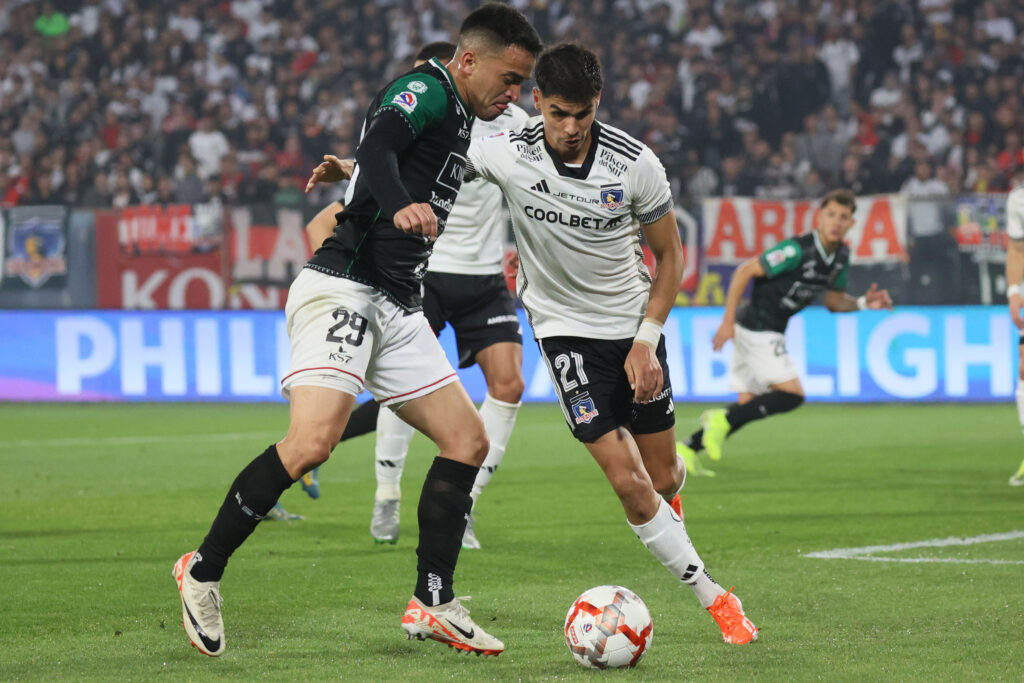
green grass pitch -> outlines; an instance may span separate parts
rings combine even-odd
[[[684,491],[688,530],[716,580],[735,589],[762,635],[748,647],[727,646],[694,597],[640,546],[597,466],[570,435],[554,405],[523,407],[503,465],[478,504],[477,531],[484,550],[463,552],[456,577],[457,594],[472,594],[472,616],[507,644],[499,658],[469,657],[432,642],[406,641],[398,623],[415,580],[416,500],[433,448],[420,435],[414,440],[404,480],[402,536],[397,546],[375,546],[367,533],[373,493],[372,435],[340,447],[321,472],[322,498],[312,502],[296,486],[283,497],[288,510],[307,515],[305,522],[263,524],[233,558],[222,586],[228,650],[220,659],[205,658],[190,646],[180,624],[180,607],[170,570],[176,557],[199,544],[235,473],[285,429],[288,411],[281,405],[0,405],[0,551],[0,679],[245,680],[594,680],[593,676],[634,680],[990,680],[1020,677],[1024,648],[1024,539],[875,551],[870,557],[910,562],[807,558],[810,552],[1024,531],[1024,490],[1006,485],[1024,450],[1012,406],[806,406],[792,414],[748,426],[728,442],[716,479],[691,478]],[[654,619],[653,646],[635,670],[591,673],[576,666],[563,645],[561,627],[567,608],[580,591],[606,582],[626,585],[646,600]],[[677,429],[688,431],[702,407],[679,405]]]

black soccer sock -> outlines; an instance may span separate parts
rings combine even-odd
[[[352,411],[345,429],[340,439],[339,443],[370,432],[375,431],[377,419],[381,404],[373,399],[362,404]]]
[[[270,447],[243,469],[234,481],[214,520],[209,532],[198,550],[198,559],[191,571],[192,577],[198,581],[219,581],[230,556],[246,539],[275,504],[283,492],[295,482],[283,466],[275,444]]]
[[[727,408],[726,417],[731,427],[730,435],[738,430],[747,423],[776,414],[787,412],[796,408],[803,403],[804,397],[798,394],[776,390],[759,396],[744,404],[733,404]]]
[[[425,479],[418,507],[419,539],[417,550],[417,561],[418,578],[414,594],[424,605],[433,606],[449,602],[455,598],[452,585],[455,567],[457,562],[468,517],[472,508],[471,489],[480,468],[438,456],[434,461]]]
[[[703,435],[704,431],[702,427],[696,431],[684,440],[684,444],[696,452],[698,452],[703,449]]]

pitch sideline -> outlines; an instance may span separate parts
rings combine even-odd
[[[898,557],[878,557],[875,553],[900,551],[918,548],[933,547],[964,546],[985,543],[1024,539],[1024,531],[1016,530],[1007,532],[960,538],[956,537],[882,545],[878,545],[849,548],[836,548],[829,550],[806,553],[802,557],[818,559],[848,559],[884,562],[921,563],[988,564],[1010,564],[1019,565],[1024,564],[1024,560],[969,559],[955,558],[921,557],[904,558]]]

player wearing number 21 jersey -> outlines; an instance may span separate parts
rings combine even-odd
[[[514,131],[475,140],[468,151],[467,178],[479,177],[501,187],[509,208],[520,258],[517,287],[552,378],[568,426],[596,460],[618,496],[631,529],[658,560],[695,595],[717,622],[727,643],[744,644],[756,639],[757,629],[744,615],[740,601],[709,577],[681,518],[679,495],[686,469],[674,449],[674,414],[662,327],[677,294],[683,263],[670,188],[662,164],[646,146],[621,131],[595,121],[603,83],[597,56],[579,45],[561,45],[544,52],[536,63],[534,102],[541,114]],[[645,267],[640,244],[641,229],[659,264],[654,279]]]

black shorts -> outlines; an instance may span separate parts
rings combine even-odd
[[[494,344],[502,342],[511,342],[522,344],[522,332],[513,297],[508,290],[505,278],[502,274],[484,275],[469,275],[446,273],[437,273],[428,271],[424,278],[423,311],[435,334],[439,335],[447,323],[451,324],[455,332],[459,358],[459,368],[465,368],[474,364],[477,353]]]
[[[636,434],[656,433],[674,427],[674,409],[664,339],[662,335],[655,354],[663,370],[663,390],[648,404],[636,404],[623,366],[634,339],[610,340],[599,340],[576,337],[550,337],[538,341],[556,389],[563,412],[573,435],[581,442],[588,443],[619,427],[626,427]]]

